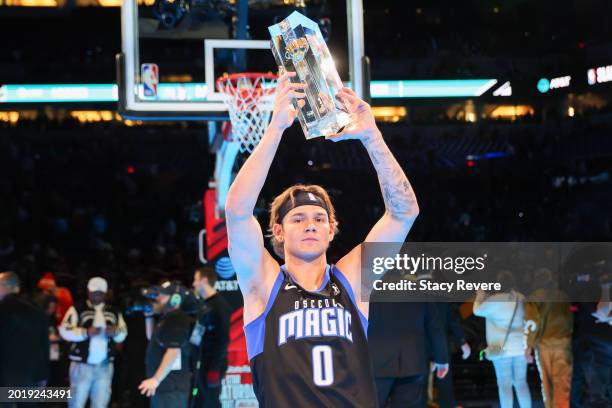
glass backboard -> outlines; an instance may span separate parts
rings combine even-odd
[[[125,118],[149,120],[164,119],[226,120],[228,115],[221,96],[215,88],[215,80],[225,73],[248,72],[276,72],[277,68],[270,50],[268,26],[275,24],[296,10],[318,22],[324,34],[342,80],[348,82],[360,95],[363,87],[362,63],[363,55],[363,17],[361,0],[266,0],[124,0],[122,7],[122,52],[118,57],[119,110]]]

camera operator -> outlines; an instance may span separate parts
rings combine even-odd
[[[188,403],[191,380],[191,373],[189,363],[189,340],[191,324],[191,319],[185,312],[181,310],[181,306],[189,295],[188,290],[178,282],[168,282],[163,283],[157,290],[156,301],[154,305],[154,314],[158,316],[155,322],[152,315],[146,315],[147,335],[150,339],[145,356],[146,375],[150,378],[145,379],[138,387],[141,393],[151,398],[151,408],[164,407],[186,407]]]
[[[221,380],[224,376],[227,369],[227,349],[229,342],[230,308],[227,303],[214,287],[217,277],[215,270],[210,267],[201,267],[195,271],[193,279],[193,287],[202,301],[203,304],[197,317],[197,323],[192,333],[191,342],[197,349],[196,359],[195,383],[198,391],[194,405],[200,407],[221,407],[219,398],[221,390]]]

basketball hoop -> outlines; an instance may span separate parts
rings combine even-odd
[[[270,73],[237,73],[235,74],[227,74],[217,79],[216,84],[218,91],[224,95],[224,100],[229,112],[231,123],[232,140],[240,144],[240,151],[251,153],[260,141],[268,124],[272,110],[276,84],[277,75]]]

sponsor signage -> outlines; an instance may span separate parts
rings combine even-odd
[[[612,82],[612,65],[607,65],[609,66],[604,66],[590,69],[587,71],[587,75],[588,85],[592,85],[609,82]]]
[[[537,89],[538,89],[540,93],[545,93],[551,90],[565,88],[569,87],[572,78],[569,74],[565,76],[557,77],[552,79],[542,78],[538,81],[537,85]]]

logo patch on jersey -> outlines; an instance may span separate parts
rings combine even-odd
[[[336,295],[340,294],[340,290],[336,284],[337,283],[332,282],[331,285],[332,292],[332,296],[338,296]]]
[[[352,321],[352,315],[349,311],[339,307],[327,307],[323,308],[309,308],[294,310],[279,317],[279,332],[278,345],[280,346],[286,343],[292,338],[295,340],[299,340],[303,338],[324,337],[338,337],[346,339],[353,343],[352,331],[351,327]]]
[[[296,286],[291,283],[287,283],[284,288],[284,290],[297,289],[297,286]]]

